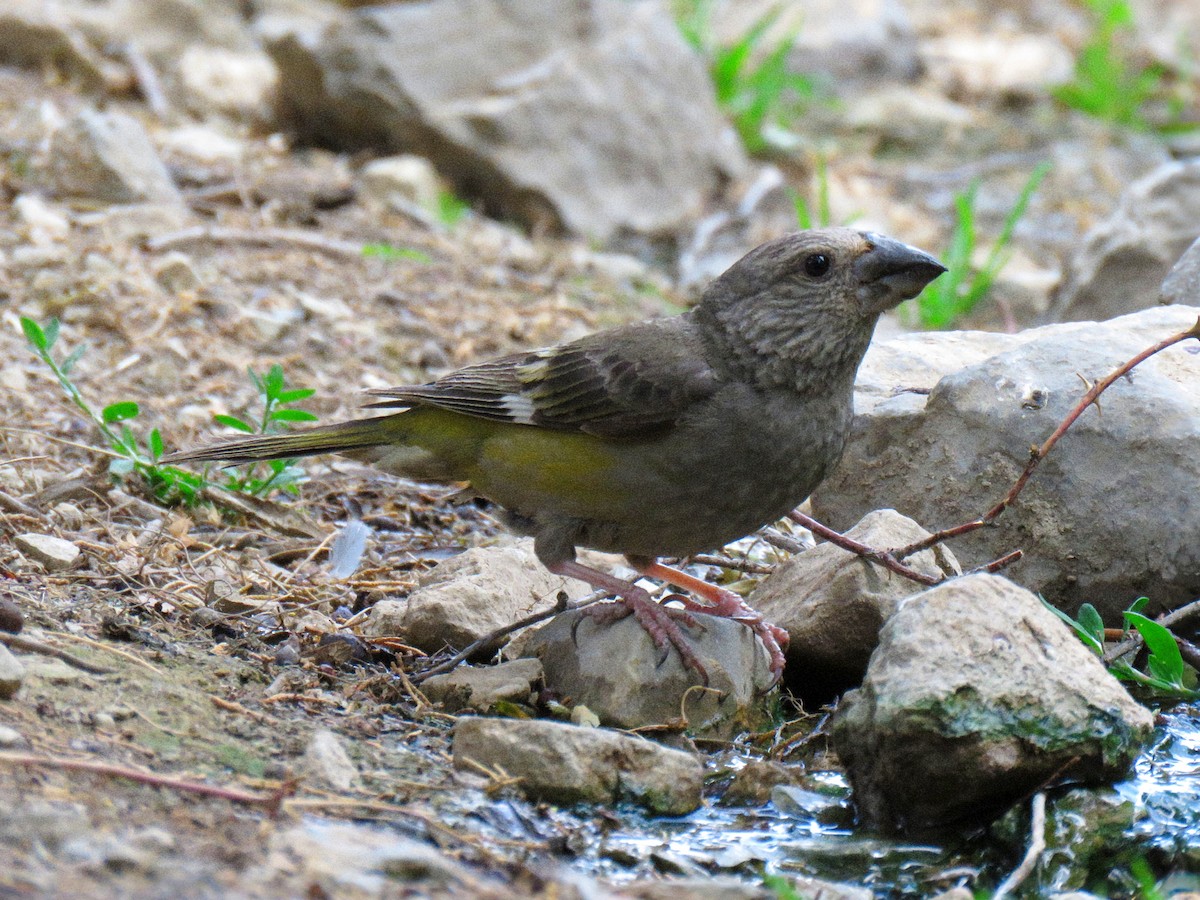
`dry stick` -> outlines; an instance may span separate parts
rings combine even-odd
[[[152,773],[97,761],[56,757],[43,757],[30,754],[12,753],[0,753],[0,764],[32,766],[49,769],[83,771],[108,777],[122,778],[140,783],[182,792],[214,797],[248,805],[262,807],[272,816],[278,814],[283,800],[293,792],[295,786],[293,782],[286,782],[277,790],[269,794],[256,794]]]
[[[65,651],[24,636],[4,632],[0,632],[0,643],[13,649],[40,654],[56,658],[70,666],[92,674],[103,675],[112,674],[115,670],[89,663],[82,660]]]
[[[1034,871],[1041,855],[1046,849],[1045,831],[1046,819],[1046,796],[1044,791],[1040,791],[1033,796],[1031,811],[1030,842],[1025,855],[1016,869],[1002,882],[993,895],[992,900],[1002,900],[1014,892]]]
[[[157,252],[195,243],[236,244],[258,247],[270,247],[278,245],[288,245],[302,249],[321,252],[340,259],[359,260],[364,258],[362,244],[325,238],[321,235],[297,230],[274,228],[247,230],[221,227],[199,226],[149,239],[145,244],[146,249]]]
[[[799,511],[792,511],[787,515],[791,519],[834,545],[878,564],[906,578],[931,587],[939,583],[945,578],[925,574],[903,564],[892,552],[875,549],[835,531]]]
[[[1097,402],[1101,394],[1120,378],[1126,375],[1145,360],[1171,346],[1191,338],[1200,338],[1200,317],[1190,329],[1171,336],[1144,350],[1117,368],[1103,379],[1091,386],[1079,402],[1041,446],[1030,447],[1030,458],[1024,470],[1004,497],[979,519],[937,532],[922,540],[892,551],[893,556],[901,559],[948,539],[959,536],[989,525],[1011,505],[1023,489],[1040,462],[1088,407]]]

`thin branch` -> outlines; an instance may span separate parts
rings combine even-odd
[[[294,792],[295,782],[286,782],[270,794],[254,794],[238,790],[152,773],[117,765],[88,760],[57,757],[44,757],[28,754],[0,752],[0,764],[29,766],[66,771],[83,771],[108,777],[121,778],[156,787],[227,800],[231,802],[264,808],[272,817],[278,814],[283,800]]]
[[[1081,399],[1042,445],[1030,447],[1029,459],[1023,471],[1005,496],[979,519],[939,531],[919,541],[891,551],[896,558],[902,559],[936,544],[990,525],[1016,500],[1037,467],[1067,431],[1089,406],[1096,404],[1102,394],[1115,382],[1126,375],[1145,360],[1174,345],[1190,338],[1200,338],[1200,317],[1190,329],[1171,336],[1142,351],[1115,369],[1107,376],[1089,387]]]
[[[1046,849],[1045,831],[1046,823],[1046,796],[1044,791],[1039,791],[1034,795],[1031,806],[1030,842],[1025,855],[1016,869],[1001,883],[992,896],[992,900],[1003,900],[1014,892],[1033,872],[1037,865],[1041,855]]]
[[[776,565],[755,562],[747,559],[738,559],[728,556],[712,554],[697,554],[688,558],[692,563],[715,566],[756,575],[766,575],[775,571]]]
[[[158,252],[197,243],[229,244],[268,248],[280,245],[324,253],[339,259],[350,260],[364,260],[363,244],[327,238],[319,234],[296,230],[276,228],[265,228],[249,230],[210,226],[198,226],[150,239],[144,244],[147,250]]]
[[[103,675],[115,673],[115,670],[84,661],[61,649],[53,647],[25,636],[0,631],[0,643],[5,645],[12,649],[39,654],[55,658],[70,666],[91,674]]]
[[[945,577],[930,576],[904,565],[892,552],[877,550],[831,529],[803,513],[792,511],[788,517],[834,545],[880,565],[897,574],[916,582],[929,586],[939,584]]]

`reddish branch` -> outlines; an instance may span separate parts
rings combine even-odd
[[[1191,338],[1200,339],[1200,319],[1189,329],[1171,336],[1144,350],[1115,369],[1107,376],[1090,387],[1078,403],[1041,445],[1031,447],[1028,461],[1023,471],[1003,498],[978,519],[936,532],[923,539],[900,548],[884,551],[869,547],[830,529],[808,516],[795,511],[789,514],[790,518],[833,544],[881,565],[894,572],[919,583],[929,585],[940,583],[946,577],[928,576],[902,563],[907,557],[945,541],[990,525],[1015,501],[1040,463],[1075,422],[1114,383],[1147,359],[1176,344]],[[1017,550],[981,567],[983,571],[995,572],[1020,558],[1021,551]]]
[[[213,797],[247,805],[262,807],[270,816],[279,814],[283,800],[294,791],[294,782],[286,782],[269,794],[258,794],[161,775],[117,765],[88,760],[38,756],[30,754],[12,753],[0,753],[0,764],[32,766],[49,769],[83,771],[108,777],[122,778],[144,784],[181,792]]]

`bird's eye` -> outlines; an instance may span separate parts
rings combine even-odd
[[[824,276],[830,269],[832,262],[831,257],[823,253],[815,253],[807,256],[804,261],[804,269],[807,275],[816,278]]]

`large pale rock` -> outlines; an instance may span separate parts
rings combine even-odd
[[[708,690],[698,690],[699,675],[682,663],[677,652],[670,651],[664,659],[645,630],[631,615],[614,623],[599,624],[579,611],[562,613],[528,639],[522,653],[542,660],[547,688],[593,711],[605,725],[628,729],[679,722],[682,716],[691,735],[722,739],[763,726],[770,718],[768,693],[772,685],[769,658],[762,645],[748,628],[728,618],[695,615],[701,630],[682,626],[709,675]]]
[[[537,659],[519,659],[492,666],[473,667],[461,666],[449,673],[431,677],[421,683],[421,690],[429,700],[440,703],[449,712],[471,709],[480,712],[489,712],[496,703],[504,701],[530,705],[536,695],[536,688],[543,680],[542,666]]]
[[[835,716],[831,733],[835,749],[846,766],[861,815],[874,826],[920,831],[967,820],[986,820],[1055,776],[1094,782],[1119,779],[1153,729],[1153,715],[1134,701],[1097,658],[1035,595],[997,575],[977,574],[949,581],[910,599],[886,624],[862,687],[846,695]]]
[[[1180,304],[1200,307],[1200,238],[1197,238],[1181,256],[1168,273],[1162,284],[1160,294],[1160,302],[1164,304]]]
[[[145,131],[137,120],[121,112],[84,109],[51,136],[48,178],[53,188],[62,196],[85,197],[113,203],[131,203],[150,202],[176,204],[180,202],[178,191]]]
[[[520,779],[519,788],[530,797],[558,804],[633,802],[661,815],[685,815],[700,807],[704,768],[698,758],[682,751],[670,749],[638,737],[597,728],[589,728],[546,721],[466,717],[458,720],[452,737],[455,768],[477,770],[473,762]]]
[[[537,612],[553,608],[561,591],[572,599],[580,599],[589,590],[583,582],[552,575],[539,562],[533,552],[531,540],[522,540],[496,546],[473,548],[441,563],[420,578],[417,589],[404,601],[385,600],[377,602],[363,632],[371,636],[400,636],[413,645],[428,652],[437,652],[446,648],[460,649],[496,630]]]
[[[1050,326],[1014,336],[920,336],[871,349],[863,368],[853,433],[839,468],[813,495],[813,514],[831,527],[845,529],[871,510],[888,505],[934,529],[975,519],[1003,496],[1026,464],[1030,446],[1045,441],[1085,392],[1081,377],[1094,381],[1154,342],[1195,325],[1200,309],[1170,305],[1107,322]],[[1162,352],[1113,385],[1101,400],[1102,413],[1088,409],[1039,467],[1018,500],[990,527],[954,540],[951,547],[965,568],[976,566],[1020,548],[1026,556],[1008,571],[1020,582],[1066,610],[1091,601],[1114,623],[1133,600],[1145,594],[1159,610],[1200,596],[1200,548],[1193,536],[1200,531],[1200,392],[1200,357],[1193,342]],[[926,368],[903,369],[906,359]],[[953,364],[959,350],[964,365]],[[927,340],[928,357],[919,351]]]
[[[430,0],[356,10],[315,38],[292,34],[271,42],[268,48],[280,69],[280,112],[303,139],[346,149],[362,148],[417,153],[431,160],[462,196],[481,200],[488,210],[535,228],[568,231],[604,241],[623,235],[672,236],[698,217],[729,179],[742,173],[746,162],[731,130],[719,111],[702,60],[684,42],[669,12],[660,3],[583,0],[560,4],[551,17],[539,0]]]
[[[859,683],[877,643],[880,629],[907,598],[923,589],[922,585],[827,542],[788,559],[759,584],[747,602],[767,619],[789,632],[787,678],[802,689],[813,678],[844,688]],[[916,523],[891,509],[871,512],[847,532],[847,536],[876,549],[898,548],[923,539],[930,534]],[[951,551],[940,546],[909,556],[905,564],[925,575],[938,578],[962,573]]]
[[[41,564],[49,572],[60,572],[68,570],[74,566],[80,557],[80,550],[73,542],[51,535],[35,533],[26,533],[13,537],[13,543],[24,556]]]
[[[1106,319],[1157,304],[1160,285],[1172,266],[1200,233],[1200,158],[1186,161],[1165,163],[1129,186],[1111,215],[1091,229],[1076,257],[1069,263],[1068,276],[1053,305],[1055,317],[1067,320]]]

